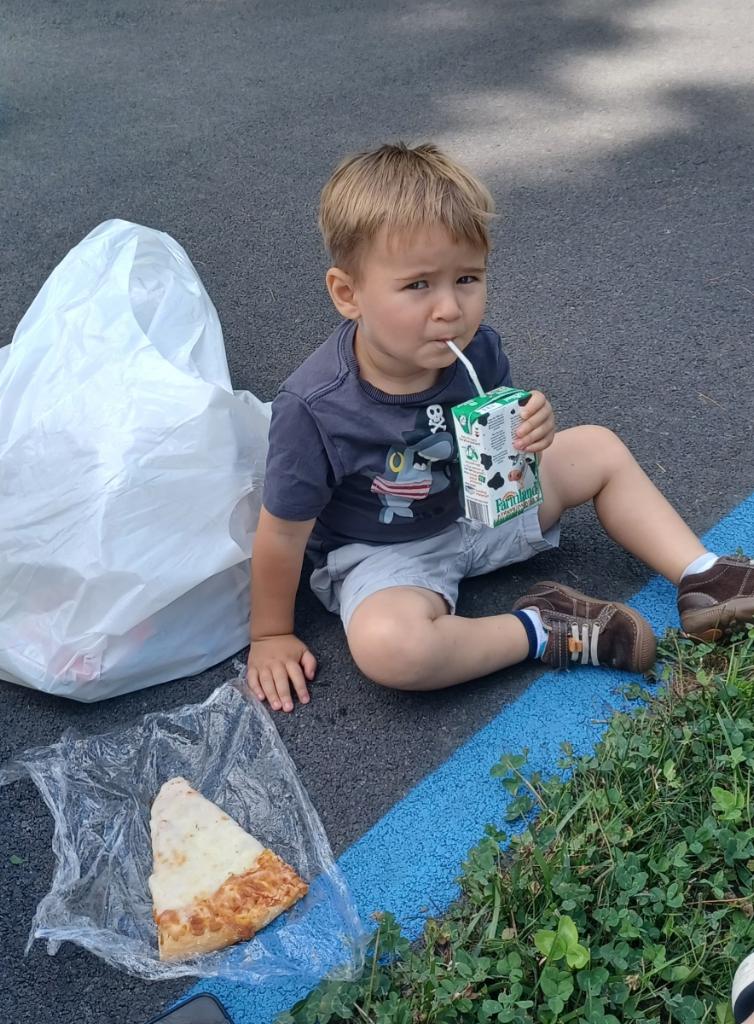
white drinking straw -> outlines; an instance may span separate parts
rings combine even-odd
[[[468,359],[455,344],[452,340],[448,340],[446,343],[455,354],[462,362],[466,368],[472,381],[481,397],[486,394],[481,385],[475,370],[472,364]]]

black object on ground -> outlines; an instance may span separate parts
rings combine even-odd
[[[234,1024],[219,1001],[211,995],[201,994],[192,997],[178,1005],[161,1016],[152,1020],[147,1024]]]

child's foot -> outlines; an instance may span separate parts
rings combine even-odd
[[[684,576],[678,586],[678,608],[683,631],[701,641],[715,642],[741,625],[754,623],[754,561],[745,556],[721,556],[707,571]]]
[[[646,672],[654,665],[656,654],[656,641],[651,627],[641,614],[621,603],[604,601],[590,597],[564,585],[550,581],[544,581],[535,585],[530,592],[515,602],[513,610],[534,609],[538,612],[547,635],[546,647],[540,657],[545,664],[558,668],[565,668],[588,664],[605,666],[637,672]]]
[[[735,1024],[754,1024],[754,953],[747,955],[738,968],[733,978],[731,999]]]

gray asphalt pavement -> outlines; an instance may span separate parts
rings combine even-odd
[[[561,426],[593,421],[615,428],[697,531],[703,531],[754,490],[752,354],[753,271],[752,204],[754,68],[750,6],[736,0],[563,0],[373,3],[214,0],[4,1],[0,10],[0,342],[4,345],[53,266],[97,223],[118,216],[167,231],[186,248],[220,314],[234,385],[271,400],[279,383],[327,334],[336,320],[322,281],[326,263],[316,229],[316,198],[332,166],[344,153],[389,139],[436,140],[486,178],[499,203],[487,320],[502,332],[518,384],[541,387],[551,398]],[[321,660],[311,705],[276,721],[339,854],[415,783],[526,688],[535,672],[526,666],[441,694],[397,694],[373,687],[354,670],[337,621],[320,608],[302,585],[297,626]],[[40,942],[23,954],[33,909],[49,887],[53,867],[51,818],[31,782],[0,788],[0,1019],[17,1024],[143,1023],[188,986],[137,982],[70,944],[50,958]],[[230,674],[228,666],[98,705],[77,705],[0,682],[0,762],[17,750],[54,741],[67,726],[89,735],[130,723],[144,713],[201,700]],[[504,609],[530,581],[548,576],[609,596],[630,596],[650,573],[602,535],[591,510],[567,518],[561,551],[465,585],[459,611],[476,615]]]

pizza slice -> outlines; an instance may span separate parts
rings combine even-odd
[[[287,863],[256,840],[216,805],[201,795],[183,777],[174,777],[164,784],[153,803],[150,822],[154,862],[149,884],[153,900],[153,915],[157,925],[160,960],[179,959],[220,949],[239,941],[247,940],[307,893],[308,886]]]

